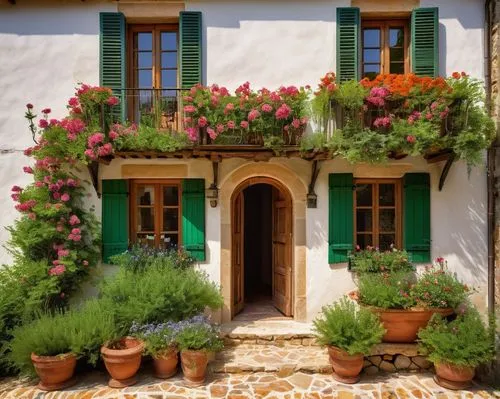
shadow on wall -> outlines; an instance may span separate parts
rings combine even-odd
[[[431,211],[433,223],[431,227],[433,256],[443,256],[447,259],[450,270],[457,272],[460,278],[466,280],[467,284],[481,285],[487,283],[487,221],[485,172],[483,167],[474,168],[468,177],[465,163],[456,163],[450,173],[442,192],[432,191],[433,205]],[[434,187],[436,187],[439,176],[435,175]]]
[[[439,25],[439,76],[447,76],[447,35],[446,28],[441,22]]]

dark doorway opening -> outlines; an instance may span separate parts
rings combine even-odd
[[[272,217],[273,191],[273,186],[266,184],[257,184],[247,188],[243,191],[244,199],[244,273],[244,299],[247,304],[268,302],[272,306],[273,285],[272,246],[272,229],[273,221]]]

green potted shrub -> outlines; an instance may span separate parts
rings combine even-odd
[[[369,354],[373,346],[381,342],[385,330],[375,314],[366,309],[357,307],[355,303],[346,298],[342,298],[341,300],[323,308],[321,316],[314,320],[314,327],[319,343],[328,347],[330,359],[336,380],[346,383],[354,383],[359,381],[359,374],[363,368],[364,355]]]
[[[218,329],[209,323],[207,319],[203,316],[197,316],[179,323],[179,330],[176,338],[181,355],[181,364],[185,379],[190,386],[198,386],[204,382],[206,373],[206,369],[208,362],[208,353],[217,351],[222,349],[223,345]]]
[[[473,308],[461,311],[453,321],[448,321],[437,314],[433,316],[427,327],[419,331],[420,350],[434,363],[436,372],[435,381],[440,385],[449,389],[464,389],[470,386],[477,366],[492,359],[494,354],[494,341],[491,334],[485,326],[478,311]]]
[[[145,344],[145,354],[152,356],[154,363],[155,375],[157,378],[166,379],[176,374],[178,362],[178,350],[177,346],[176,335],[179,329],[178,323],[170,322],[165,323],[156,323],[141,325],[133,325],[131,329],[131,334],[137,336],[143,340]]]

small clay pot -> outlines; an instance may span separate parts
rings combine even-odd
[[[419,330],[426,327],[430,319],[434,313],[438,313],[443,316],[447,316],[453,314],[453,309],[449,308],[445,309],[420,309],[416,308],[404,309],[383,309],[374,307],[369,309],[378,314],[386,332],[382,338],[382,342],[411,343],[415,341]]]
[[[363,367],[364,359],[363,354],[349,355],[346,351],[334,346],[328,346],[329,357],[330,363],[333,369],[333,378],[340,382],[351,384],[358,382],[360,378],[359,375]]]
[[[181,364],[185,380],[189,386],[198,386],[202,384],[205,380],[206,370],[208,362],[208,356],[206,351],[200,350],[181,350]]]
[[[31,359],[36,372],[40,379],[38,386],[39,389],[46,391],[62,390],[75,384],[77,379],[73,378],[76,365],[76,357],[73,353],[68,353],[55,356],[39,356],[32,352]]]
[[[436,363],[435,366],[436,375],[435,375],[434,379],[437,384],[445,388],[455,390],[460,390],[469,388],[472,384],[472,380],[475,374],[475,368],[471,367],[467,367],[454,365],[449,363]]]
[[[112,349],[108,347],[109,343],[104,344],[101,348],[101,353],[107,370],[111,376],[108,385],[113,388],[121,388],[135,384],[137,381],[135,376],[140,366],[144,344],[141,340],[131,337],[125,337],[118,341],[118,346],[124,349]]]
[[[166,379],[171,377],[177,373],[178,357],[178,349],[167,349],[157,353],[153,358],[154,363],[155,375],[157,378]]]

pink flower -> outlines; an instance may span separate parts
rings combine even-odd
[[[226,114],[234,110],[234,105],[233,103],[229,103],[225,106],[224,113]]]
[[[118,133],[114,131],[110,131],[108,135],[111,141],[116,140],[119,136],[119,134]]]
[[[431,113],[427,113],[426,115],[426,119],[429,120],[430,120],[434,117],[433,116]]]
[[[277,119],[286,119],[290,116],[291,110],[291,108],[285,103],[281,105],[276,112],[275,115]]]
[[[198,125],[199,127],[203,127],[207,126],[208,122],[206,117],[205,116],[201,116],[198,120]]]
[[[37,188],[43,187],[44,185],[44,183],[40,181],[37,181],[34,183]]]
[[[387,128],[390,127],[391,123],[391,118],[389,117],[380,117],[376,118],[373,124],[376,128],[381,127]]]
[[[90,263],[86,260],[82,260],[84,261],[82,262],[84,266],[88,266],[89,264]]]
[[[293,127],[297,129],[300,128],[301,123],[299,119],[294,118],[291,124]]]
[[[71,107],[75,107],[79,106],[79,101],[77,97],[73,97],[69,99],[68,104]]]
[[[307,124],[309,120],[308,117],[303,117],[300,120],[300,122],[302,125],[306,125]]]
[[[57,200],[61,199],[61,194],[58,192],[54,192],[53,194],[53,198]]]
[[[28,218],[30,218],[32,220],[36,220],[36,214],[32,212],[28,214]]]
[[[58,120],[53,118],[54,119],[50,119],[49,121],[49,125],[51,126],[55,126],[59,124],[59,121]]]
[[[22,188],[20,186],[14,185],[11,190],[11,191],[16,192],[21,192],[22,190]]]
[[[407,142],[411,144],[412,144],[416,142],[416,137],[413,135],[408,135],[406,139]]]
[[[240,124],[241,128],[246,129],[250,126],[249,125],[248,121],[243,120]]]
[[[19,201],[20,197],[20,194],[18,193],[15,193],[11,194],[11,196],[12,200],[17,201]]]
[[[190,96],[186,96],[182,99],[186,102],[192,102],[193,100],[194,99]]]
[[[81,235],[68,234],[68,239],[73,241],[77,242],[81,240]]]
[[[115,105],[119,104],[119,99],[117,97],[113,96],[112,96],[107,99],[106,103],[111,106],[115,106]]]
[[[76,139],[76,135],[80,133],[84,130],[86,126],[84,122],[80,119],[76,118],[75,119],[65,118],[67,119],[63,119],[60,123],[60,126],[67,130],[69,134],[68,137],[71,141]]]
[[[60,249],[62,250],[58,250],[58,257],[61,258],[69,255],[70,251],[66,249]]]
[[[104,139],[104,134],[100,133],[95,133],[89,137],[87,141],[89,147],[93,147],[100,143],[102,143]]]
[[[235,122],[231,120],[227,122],[227,127],[230,129],[234,129],[235,127]]]
[[[24,153],[25,156],[31,156],[33,152],[34,148],[33,150],[33,147],[29,147],[25,149],[23,153]]]
[[[54,276],[58,276],[62,274],[66,271],[66,269],[64,265],[57,265],[49,270],[49,275]]]
[[[215,106],[218,105],[219,101],[219,98],[217,96],[213,95],[212,97],[211,95],[211,104]]]
[[[29,109],[33,109],[33,105],[31,103],[27,103],[29,104],[26,104],[26,107]]]
[[[254,109],[253,109],[249,112],[248,116],[248,120],[251,122],[255,120],[256,118],[260,117],[260,112],[258,110]]]
[[[38,124],[40,128],[47,128],[49,125],[48,121],[44,119],[40,119],[42,120],[39,120],[39,124]]]
[[[193,142],[195,142],[198,138],[198,131],[197,129],[193,127],[190,127],[186,129],[186,133],[187,133],[189,139]]]
[[[268,113],[273,111],[273,107],[271,105],[267,104],[263,104],[261,107],[261,110],[264,112]]]
[[[65,193],[61,195],[61,201],[66,202],[70,200],[70,195],[67,193]]]
[[[92,149],[88,149],[84,151],[84,154],[91,159],[95,160],[97,158]]]
[[[217,133],[221,133],[223,132],[225,128],[224,125],[219,123],[218,125],[217,123],[216,129]]]
[[[71,178],[68,178],[66,182],[66,185],[69,187],[74,187],[78,186],[78,181],[75,180]]]
[[[28,174],[33,174],[33,169],[29,166],[24,166],[23,169],[24,172]]]
[[[70,216],[69,223],[71,225],[75,225],[80,223],[80,219],[79,219],[76,214],[75,216],[74,214]]]
[[[274,92],[271,92],[270,95],[270,99],[275,102],[277,102],[281,101],[281,97],[278,93]]]
[[[50,108],[45,108],[44,110],[43,108],[41,112],[44,114],[48,114],[52,111],[51,110]]]
[[[113,149],[111,144],[109,143],[107,143],[97,149],[98,155],[102,157],[102,156],[106,156],[111,154]]]
[[[217,134],[214,129],[213,129],[209,127],[207,128],[207,132],[210,138],[213,140],[217,137]]]
[[[286,94],[290,96],[295,96],[299,94],[299,91],[297,87],[295,86],[290,86],[286,88]]]
[[[195,107],[192,105],[186,105],[184,108],[184,112],[188,113],[192,113],[196,112],[196,107]]]

